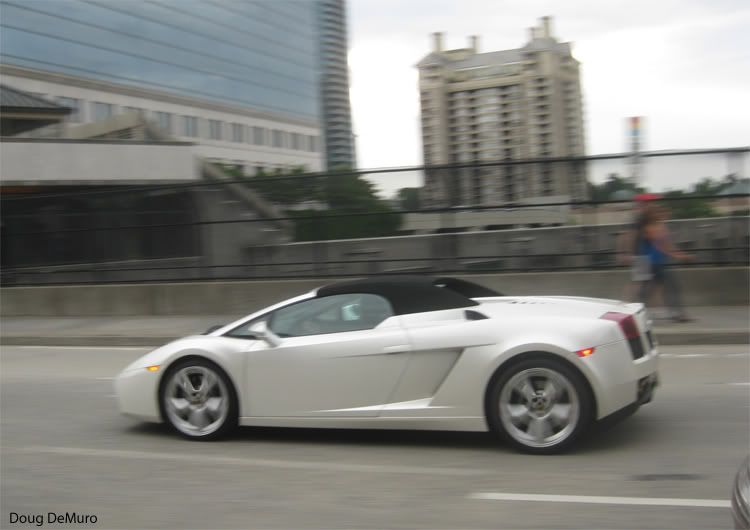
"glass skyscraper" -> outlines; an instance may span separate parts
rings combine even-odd
[[[242,168],[248,174],[301,167],[314,171],[340,166],[355,166],[350,116],[345,6],[343,0],[0,0],[0,74],[7,85],[51,99],[74,110],[66,122],[72,125],[105,120],[126,112],[138,112],[174,137],[195,142],[200,157]]]
[[[321,72],[321,82],[320,87],[323,124],[323,134],[326,151],[326,164],[329,169],[344,167],[356,167],[355,143],[352,131],[349,88],[349,76],[347,58],[347,37],[346,8],[344,0],[317,0],[318,10],[319,43]]]
[[[112,1],[108,0],[3,0],[0,4],[0,61],[6,64],[167,92],[318,120],[320,115],[318,42],[316,20],[316,2],[280,0],[268,1],[204,0]]]

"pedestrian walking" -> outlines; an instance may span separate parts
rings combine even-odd
[[[642,254],[643,244],[642,240],[647,213],[655,206],[655,201],[661,198],[658,194],[644,193],[634,196],[634,217],[631,226],[621,237],[618,243],[618,260],[621,265],[626,265],[630,267],[630,281],[625,287],[624,300],[637,300],[644,283],[652,279],[651,265],[648,257]]]
[[[682,300],[680,286],[674,271],[669,267],[671,260],[687,261],[692,260],[692,256],[677,249],[673,243],[666,222],[669,217],[669,211],[665,207],[658,205],[652,205],[646,211],[639,240],[640,244],[640,250],[639,255],[646,258],[651,278],[641,282],[639,300],[646,305],[656,289],[660,289],[666,306],[669,312],[669,317],[676,322],[688,322],[693,320],[686,315]]]

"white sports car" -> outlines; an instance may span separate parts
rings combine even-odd
[[[411,429],[493,431],[521,450],[533,453],[551,453],[567,449],[591,424],[606,417],[623,417],[651,399],[657,380],[658,353],[643,305],[593,298],[504,296],[477,284],[453,278],[383,277],[334,283],[277,304],[203,334],[182,338],[152,351],[125,368],[114,382],[122,413],[151,423],[165,421],[187,438],[205,440],[223,436],[239,424],[253,426]]]

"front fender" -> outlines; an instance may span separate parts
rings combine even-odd
[[[244,372],[245,358],[237,342],[219,337],[197,336],[190,336],[169,343],[139,358],[124,369],[115,379],[115,386],[122,412],[149,421],[160,421],[158,401],[161,382],[171,366],[183,359],[190,357],[204,358],[216,364],[225,372],[236,392],[240,408],[243,401],[242,376]],[[150,366],[160,366],[157,372],[149,372],[146,368]]]

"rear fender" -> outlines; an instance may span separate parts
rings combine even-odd
[[[535,342],[515,345],[508,349],[501,355],[493,359],[488,365],[487,376],[483,387],[486,391],[493,380],[504,370],[516,363],[533,355],[545,355],[552,358],[558,358],[579,372],[583,376],[592,392],[597,407],[597,411],[601,389],[596,382],[595,374],[587,364],[573,352],[548,342]]]

